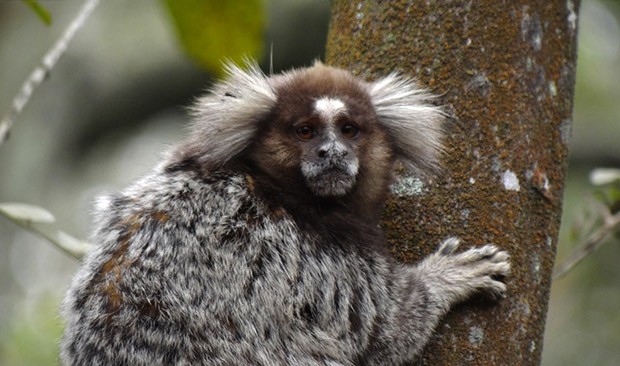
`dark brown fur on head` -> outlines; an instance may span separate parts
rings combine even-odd
[[[330,97],[342,101],[347,109],[347,118],[357,124],[361,131],[360,135],[351,145],[353,152],[359,161],[360,166],[355,185],[347,194],[335,197],[324,197],[323,200],[336,199],[351,209],[361,213],[376,214],[382,204],[391,178],[392,168],[395,156],[384,128],[379,124],[368,94],[363,85],[349,73],[342,70],[318,64],[311,68],[301,70],[294,74],[276,77],[273,84],[278,98],[273,111],[265,120],[256,142],[251,146],[247,156],[285,190],[305,197],[314,195],[305,183],[300,168],[302,157],[302,145],[313,142],[302,142],[295,137],[295,125],[315,115],[315,102],[321,98]]]

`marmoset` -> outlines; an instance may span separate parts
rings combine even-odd
[[[439,245],[439,249],[416,265],[398,263],[388,254],[378,220],[393,177],[394,164],[399,160],[419,175],[429,174],[440,167],[444,115],[412,78],[395,73],[368,83],[346,71],[321,64],[268,77],[251,61],[245,68],[228,64],[228,78],[218,83],[193,106],[192,134],[170,151],[153,171],[121,192],[98,200],[93,241],[96,245],[73,280],[62,307],[66,325],[61,347],[61,361],[67,365],[396,365],[413,360],[420,353],[444,314],[455,304],[480,291],[501,297],[507,289],[502,280],[510,270],[509,255],[492,244],[457,252],[459,240],[451,237]]]

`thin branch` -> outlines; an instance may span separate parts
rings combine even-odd
[[[25,106],[29,101],[33,93],[45,80],[57,62],[64,53],[77,32],[89,17],[98,4],[100,0],[86,0],[75,19],[70,24],[61,37],[53,46],[42,59],[41,64],[37,67],[33,71],[23,84],[20,90],[13,100],[12,104],[10,109],[0,122],[0,145],[7,139],[10,130],[14,122]]]
[[[603,225],[591,234],[582,245],[577,248],[556,270],[553,275],[554,280],[559,278],[565,275],[579,263],[598,249],[616,230],[620,229],[620,212],[613,215],[607,213],[604,217]]]
[[[40,236],[46,239],[52,244],[64,252],[79,260],[92,248],[92,245],[84,241],[78,239],[68,234],[54,226],[55,220],[54,216],[48,211],[40,207],[26,204],[16,203],[0,203],[0,214],[19,226]]]

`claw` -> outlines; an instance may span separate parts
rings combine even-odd
[[[510,258],[510,255],[505,251],[499,251],[491,258],[493,262],[499,263],[500,262],[508,262]]]
[[[495,299],[501,299],[506,297],[507,286],[503,283],[499,281],[492,280],[492,284],[480,290],[489,294]]]
[[[460,239],[456,237],[450,237],[441,243],[439,247],[438,252],[444,255],[449,255],[455,252],[455,251],[458,247],[460,243]]]
[[[492,244],[487,244],[477,249],[483,258],[491,258],[496,255],[499,251],[499,248]]]

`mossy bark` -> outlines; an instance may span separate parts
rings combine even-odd
[[[470,301],[456,308],[444,321],[419,361],[425,365],[536,365],[540,364],[546,314],[560,222],[571,122],[572,102],[575,77],[578,0],[556,1],[523,0],[490,2],[480,1],[355,1],[334,0],[327,46],[327,63],[343,67],[369,79],[395,71],[411,75],[436,94],[450,116],[443,173],[431,182],[426,182],[422,190],[400,189],[388,200],[383,225],[395,255],[403,261],[415,261],[433,251],[440,240],[455,235],[461,237],[466,245],[478,245],[491,242],[510,252],[514,271],[507,280],[508,296],[498,303],[482,299]]]

